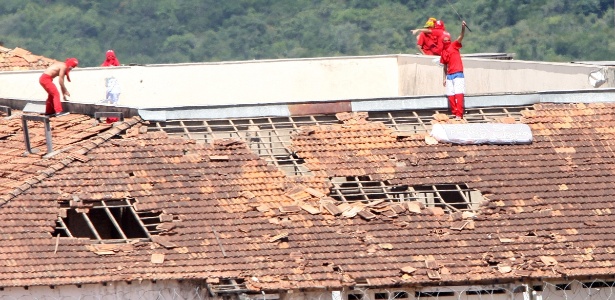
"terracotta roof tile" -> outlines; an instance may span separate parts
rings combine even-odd
[[[42,56],[34,55],[30,52],[24,49],[18,47],[14,49],[10,49],[0,46],[0,71],[11,71],[34,70],[45,69],[56,61],[52,59],[46,58]]]

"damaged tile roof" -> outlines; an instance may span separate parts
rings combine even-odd
[[[17,193],[10,192],[0,210],[5,219],[0,225],[0,286],[53,285],[140,279],[202,279],[215,284],[226,278],[241,279],[249,290],[352,286],[361,283],[373,286],[408,285],[429,285],[516,280],[524,278],[551,278],[611,275],[615,258],[615,239],[609,238],[615,215],[612,184],[614,180],[615,104],[537,104],[533,111],[524,111],[523,121],[533,129],[534,143],[525,145],[459,145],[427,143],[425,135],[399,135],[382,123],[369,121],[357,114],[339,117],[344,123],[301,127],[293,137],[292,149],[313,172],[312,176],[289,177],[260,158],[241,140],[227,139],[208,144],[146,131],[146,126],[137,117],[104,130],[92,129],[92,136],[82,136],[67,144],[65,157],[26,156],[39,167],[13,175],[14,183],[2,185],[7,190],[37,173],[46,175]],[[476,213],[448,213],[418,202],[338,203],[329,194],[332,177],[369,176],[371,180],[407,186],[462,184],[481,193],[486,200]],[[138,213],[159,214],[159,222],[149,241],[112,244],[99,243],[88,238],[55,237],[54,232],[58,217],[65,217],[68,210],[87,212],[98,202],[130,199]],[[54,134],[66,137],[82,123],[54,127]],[[20,169],[27,165],[15,156],[4,163],[4,169]],[[0,149],[24,149],[14,141],[0,138]]]
[[[56,61],[56,60],[32,54],[31,52],[21,48],[17,47],[15,49],[11,49],[0,46],[0,71],[13,71],[32,70],[36,70],[45,69]]]
[[[13,111],[12,116],[0,118],[0,199],[8,199],[13,196],[15,189],[24,185],[23,190],[28,189],[30,184],[36,183],[38,177],[45,176],[46,170],[57,168],[57,161],[75,154],[71,149],[87,140],[108,129],[111,125],[95,122],[91,117],[80,115],[69,115],[59,118],[51,118],[50,123],[52,130],[53,150],[65,150],[54,155],[53,159],[42,159],[47,153],[45,130],[43,122],[28,122],[29,136],[31,148],[39,152],[27,154],[25,144],[25,139],[22,125],[21,112]]]

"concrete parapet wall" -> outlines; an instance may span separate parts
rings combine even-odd
[[[70,101],[80,103],[95,103],[105,98],[105,78],[114,76],[121,85],[120,105],[141,108],[189,106],[208,106],[267,103],[324,101],[434,95],[443,95],[442,70],[433,57],[412,55],[386,55],[376,56],[248,61],[211,63],[134,66],[126,66],[110,68],[77,68],[71,72],[72,82],[66,84],[72,96]],[[464,58],[467,94],[512,93],[527,93],[554,90],[572,90],[595,89],[588,82],[588,73],[602,68],[597,66],[520,61],[510,61],[470,58]],[[17,72],[0,72],[0,99],[44,100],[47,96],[37,81],[42,71],[21,71]],[[607,70],[609,81],[600,88],[614,87],[612,70]]]
[[[592,72],[603,68],[607,74],[610,80],[601,86],[601,88],[615,87],[613,80],[613,71],[604,67],[588,65],[565,63],[556,63],[510,60],[499,60],[472,58],[463,58],[464,73],[466,80],[466,94],[516,93],[528,93],[558,90],[575,90],[596,89],[589,84],[588,76]],[[400,90],[400,96],[427,95],[441,95],[445,93],[443,85],[443,69],[432,57],[424,56],[399,56]]]

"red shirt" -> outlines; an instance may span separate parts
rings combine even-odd
[[[120,63],[118,59],[117,59],[113,50],[108,50],[106,53],[106,60],[100,65],[103,66],[120,66]]]
[[[453,41],[448,47],[443,50],[440,59],[440,63],[447,65],[447,74],[452,74],[460,72],[463,72],[463,65],[460,52],[459,50],[462,48],[462,44],[457,41]]]
[[[425,55],[436,55],[433,51],[433,49],[436,45],[432,36],[432,35],[427,33],[421,32],[417,38],[417,44],[423,51]]]
[[[442,29],[437,29],[433,28],[435,29],[431,29],[431,33],[430,35],[432,39],[433,46],[432,47],[432,51],[434,55],[441,55],[442,49],[443,49],[442,36],[445,31]]]

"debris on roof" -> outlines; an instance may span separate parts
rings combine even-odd
[[[363,124],[367,122],[368,114],[367,112],[345,112],[343,113],[338,113],[337,112],[336,117],[345,124]]]
[[[131,252],[135,249],[134,248],[133,244],[98,244],[94,245],[86,245],[85,247],[89,250],[97,254],[98,255],[108,255],[115,254],[119,252]]]
[[[317,208],[314,207],[308,204],[304,204],[300,206],[302,207],[301,208],[313,215],[321,213],[321,211]]]
[[[558,263],[556,259],[550,256],[540,256],[540,260],[546,265],[544,266],[554,266]]]
[[[165,258],[165,254],[161,253],[153,253],[151,256],[151,262],[154,264],[160,264],[164,263]]]

